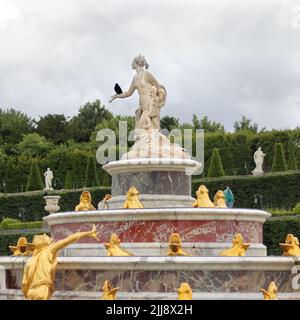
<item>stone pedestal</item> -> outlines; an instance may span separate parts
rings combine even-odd
[[[171,207],[190,207],[194,200],[191,196],[191,174],[202,165],[196,161],[188,159],[174,159],[152,158],[150,159],[146,158],[144,159],[138,159],[122,160],[109,163],[103,167],[112,177],[112,198],[109,202],[109,208],[113,209],[118,208],[122,208],[126,197],[126,193],[132,185],[136,187],[140,194],[140,200],[146,208]]]
[[[45,196],[42,198],[44,198],[46,202],[46,206],[44,207],[45,211],[49,212],[49,214],[52,214],[60,210],[59,201],[61,197],[59,196]]]

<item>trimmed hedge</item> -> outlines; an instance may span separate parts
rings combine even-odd
[[[13,223],[3,226],[2,227],[0,223],[0,229],[8,230],[9,229],[17,230],[20,229],[38,229],[43,227],[43,221],[35,221],[33,222],[23,222]]]
[[[43,198],[46,192],[40,191],[30,192],[14,194],[0,195],[0,222],[3,218],[8,217],[28,221],[41,221],[43,217],[49,214],[44,210],[45,202]],[[83,189],[77,189],[75,190],[62,190],[60,191],[56,190],[53,192],[48,192],[48,195],[57,195],[61,196],[59,203],[60,207],[60,211],[73,211],[75,207],[79,202],[80,195]],[[110,193],[110,187],[96,187],[87,189],[91,192],[93,205],[97,207],[98,202],[104,198],[105,194]]]
[[[291,233],[296,237],[300,238],[300,216],[293,217],[289,217],[271,218],[264,223],[263,232],[264,243],[267,247],[268,255],[282,255],[282,250],[279,245],[279,243],[284,243],[286,238],[287,234]]]
[[[300,201],[300,193],[299,189],[300,181],[300,171],[287,171],[280,173],[271,173],[264,176],[242,176],[228,177],[212,178],[194,179],[192,185],[192,196],[194,197],[199,185],[204,184],[208,188],[211,199],[213,199],[214,194],[220,189],[224,190],[227,185],[229,185],[234,195],[235,199],[234,207],[247,208],[277,208],[290,210],[292,208]],[[260,203],[260,194],[262,197],[262,207]],[[255,203],[255,198],[259,200]]]

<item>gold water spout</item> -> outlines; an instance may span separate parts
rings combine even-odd
[[[124,208],[128,209],[139,208],[144,208],[143,204],[140,202],[139,197],[139,192],[133,185],[128,191],[126,195],[126,200],[124,204]]]
[[[286,238],[285,243],[281,243],[279,244],[283,251],[283,256],[300,256],[299,239],[292,234],[288,234]]]
[[[167,254],[169,256],[187,256],[190,255],[183,251],[182,246],[182,244],[180,236],[178,233],[172,233],[169,239],[169,250]]]
[[[178,300],[192,300],[192,290],[189,285],[188,283],[182,283],[178,289],[177,288],[178,294]]]
[[[220,256],[245,256],[246,252],[246,251],[250,246],[252,244],[248,243],[243,243],[243,238],[241,234],[239,233],[237,233],[234,237],[232,241],[232,247],[228,249],[223,250],[219,255]]]
[[[114,233],[111,235],[110,242],[108,243],[104,243],[104,245],[107,250],[107,256],[132,256],[134,255],[125,250],[120,247],[121,242],[118,236]]]
[[[209,192],[205,185],[200,185],[200,186],[196,192],[196,194],[197,198],[193,204],[193,207],[202,207],[211,208],[215,207],[211,200],[210,200],[208,192]]]
[[[83,211],[96,210],[94,206],[92,204],[92,200],[91,193],[88,191],[83,191],[80,197],[80,203],[75,207],[75,211]]]
[[[269,286],[267,292],[266,290],[262,288],[260,289],[263,294],[264,300],[278,300],[277,294],[278,290],[276,285],[274,281],[272,281]]]

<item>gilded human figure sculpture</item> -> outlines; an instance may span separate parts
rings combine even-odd
[[[193,204],[193,207],[204,207],[213,208],[215,207],[211,200],[210,200],[208,192],[209,192],[205,185],[200,185],[200,186],[196,192],[196,194],[197,198]]]
[[[80,197],[80,203],[75,207],[75,211],[81,211],[96,210],[96,209],[92,204],[92,199],[91,195],[89,191],[83,191]]]
[[[232,247],[228,249],[223,250],[219,255],[220,256],[245,256],[246,252],[246,251],[250,246],[252,244],[248,243],[243,243],[243,238],[241,234],[239,233],[237,233],[234,237],[232,241]]]
[[[300,256],[299,239],[292,234],[288,234],[286,238],[285,243],[280,243],[280,247],[282,248],[283,252],[283,256]]]
[[[109,209],[109,200],[113,197],[109,194],[106,194],[102,200],[98,203],[98,210],[104,210]]]
[[[178,294],[178,300],[192,300],[192,290],[189,285],[188,283],[182,283],[178,289],[177,288]]]
[[[178,233],[172,233],[169,239],[169,250],[167,254],[169,256],[187,256],[190,255],[183,251],[182,246],[182,244],[180,236]]]
[[[264,300],[278,300],[277,294],[278,290],[278,289],[274,281],[272,281],[269,285],[269,286],[266,292],[266,290],[262,288],[260,289],[263,294]]]
[[[9,246],[10,251],[11,251],[13,256],[28,256],[32,254],[32,250],[30,248],[28,244],[27,238],[25,237],[20,237],[18,240],[17,245],[15,246]]]
[[[167,93],[165,87],[159,83],[151,73],[147,70],[149,66],[144,56],[140,55],[133,59],[132,66],[136,73],[132,81],[128,90],[120,94],[116,94],[112,96],[110,102],[118,98],[125,98],[129,97],[137,90],[139,97],[139,106],[135,113],[136,113],[135,122],[135,128],[145,130],[151,122],[151,127],[155,129],[160,129],[160,109],[165,105],[166,101]]]
[[[133,186],[127,191],[126,195],[126,199],[123,207],[127,209],[138,208],[144,208],[143,204],[140,202],[139,197],[139,191]]]
[[[225,196],[223,191],[222,190],[218,190],[214,197],[214,206],[218,208],[227,208]]]
[[[103,300],[116,300],[116,294],[119,288],[120,287],[113,288],[110,282],[111,281],[106,280],[103,285],[102,289],[103,295]]]
[[[98,241],[95,224],[91,231],[75,233],[59,241],[55,242],[47,234],[39,235],[35,235],[32,243],[33,255],[27,262],[24,269],[22,284],[22,289],[25,299],[30,300],[50,300],[54,291],[54,283],[57,266],[57,257],[58,251],[75,242],[84,237],[93,237]]]
[[[114,233],[111,235],[110,242],[106,243],[104,243],[104,245],[107,251],[107,256],[132,256],[134,255],[125,250],[120,247],[121,242],[118,236]]]

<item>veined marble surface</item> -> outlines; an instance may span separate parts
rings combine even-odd
[[[188,282],[195,292],[212,292],[217,293],[240,292],[258,292],[261,287],[267,287],[271,281],[275,281],[280,292],[296,292],[292,288],[292,278],[296,275],[291,272],[295,263],[293,258],[289,257],[80,257],[59,257],[55,285],[57,291],[101,291],[104,280],[110,280],[113,286],[120,286],[120,291],[131,292],[174,292],[182,282]],[[6,270],[7,282],[7,289],[20,289],[24,264],[28,258],[0,257],[0,263]]]

